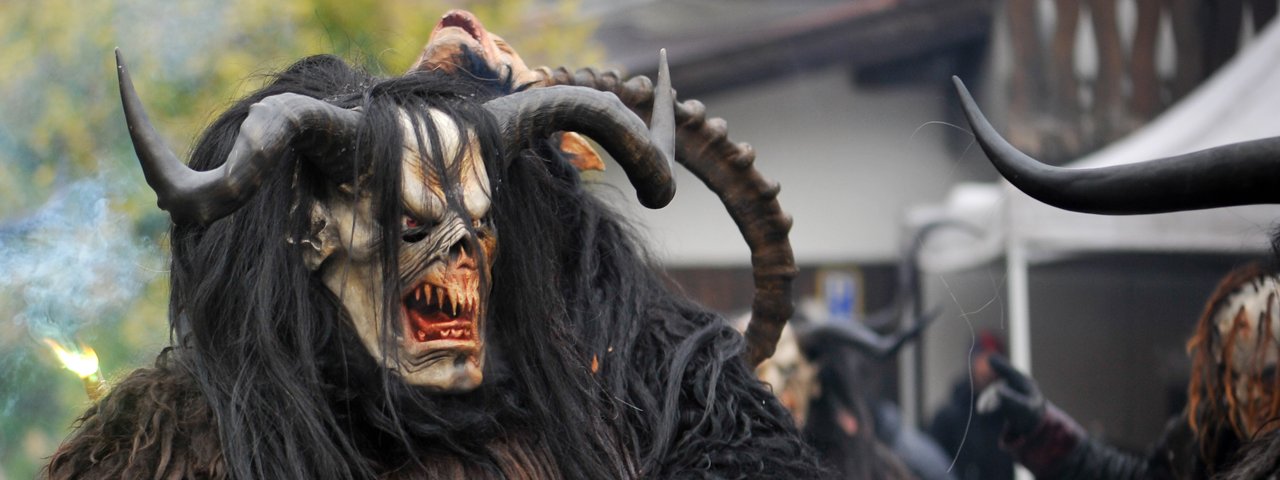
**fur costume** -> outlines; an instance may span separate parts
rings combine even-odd
[[[815,456],[801,441],[788,414],[743,361],[744,349],[769,355],[773,346],[749,343],[719,316],[670,290],[623,220],[588,192],[558,143],[544,136],[513,147],[506,134],[524,124],[505,123],[492,112],[493,101],[538,91],[490,50],[463,47],[448,56],[454,69],[418,69],[398,78],[375,78],[327,55],[303,59],[224,113],[203,133],[189,165],[198,172],[230,164],[266,107],[292,114],[294,105],[359,119],[344,126],[354,141],[339,148],[331,145],[332,122],[299,136],[272,158],[271,172],[222,219],[210,214],[223,204],[191,209],[192,221],[179,220],[180,205],[161,203],[173,216],[170,318],[175,344],[160,354],[154,367],[133,371],[85,413],[45,470],[49,478],[807,478],[821,475]],[[420,245],[436,242],[447,228],[452,236],[440,270],[418,271]],[[464,27],[473,39],[493,42],[469,15],[450,13],[440,25]],[[370,283],[351,291],[347,273],[370,267]],[[691,121],[687,104],[676,105],[684,133],[706,120]],[[424,345],[441,345],[417,358],[403,351]],[[675,157],[690,160],[682,135]],[[304,115],[288,117],[292,125],[316,120]],[[362,321],[359,308],[375,312]]]

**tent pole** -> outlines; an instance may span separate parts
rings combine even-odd
[[[1031,366],[1031,355],[1028,274],[1028,266],[1026,254],[1026,246],[1016,237],[1010,239],[1006,250],[1007,290],[1009,306],[1009,327],[1008,334],[1010,350],[1010,359],[1013,366],[1033,377]],[[1015,476],[1016,480],[1029,480],[1034,478],[1026,468],[1018,466]]]

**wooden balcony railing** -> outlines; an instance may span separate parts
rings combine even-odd
[[[1258,31],[1277,14],[1277,0],[1007,0],[1006,11],[1014,66],[1010,83],[1008,135],[1012,143],[1047,161],[1059,163],[1079,157],[1117,139],[1145,123],[1169,105],[1177,101],[1235,54],[1248,31]],[[1156,69],[1159,43],[1171,37],[1175,68],[1163,74]],[[1097,69],[1082,75],[1077,58],[1096,57]],[[1092,39],[1077,38],[1082,22],[1091,22]],[[1046,16],[1041,8],[1051,8],[1053,20],[1046,29],[1040,19]],[[1122,5],[1136,15],[1119,15]],[[1092,52],[1078,52],[1081,47],[1096,50]],[[1173,35],[1162,35],[1162,29],[1169,29]],[[1132,32],[1126,39],[1121,32]]]

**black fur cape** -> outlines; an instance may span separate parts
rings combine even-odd
[[[360,184],[376,194],[378,216],[388,228],[380,250],[393,284],[399,232],[400,131],[393,112],[404,107],[420,116],[429,105],[476,129],[494,189],[492,221],[500,242],[492,277],[485,381],[474,393],[436,396],[405,384],[366,353],[338,301],[304,265],[299,251],[284,240],[305,233],[310,202],[321,201],[320,174],[296,158],[286,158],[244,208],[208,226],[173,226],[170,319],[175,343],[160,354],[154,367],[137,370],[112,385],[111,391],[79,419],[74,431],[54,455],[44,473],[49,478],[809,478],[822,475],[813,453],[800,440],[788,414],[741,359],[745,340],[719,316],[669,290],[623,220],[584,190],[577,172],[551,148],[539,145],[522,152],[498,152],[494,122],[478,105],[515,89],[473,58],[462,75],[419,73],[388,79],[374,78],[329,55],[304,59],[277,76],[271,84],[234,105],[206,130],[192,154],[191,167],[202,171],[222,164],[250,105],[267,96],[290,91],[365,111],[358,154],[375,161],[372,174]],[[497,167],[503,154],[520,156],[506,172]]]

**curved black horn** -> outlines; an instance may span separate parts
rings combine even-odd
[[[193,222],[207,224],[232,213],[249,199],[286,149],[291,148],[303,153],[332,179],[350,178],[353,172],[349,157],[334,154],[354,138],[361,115],[314,98],[288,93],[268,97],[253,105],[248,116],[242,123],[234,146],[223,165],[208,171],[195,171],[183,164],[164,144],[163,140],[151,125],[134,88],[120,51],[115,49],[120,92],[129,132],[147,182],[157,194],[159,207],[169,212],[174,223]]]
[[[918,323],[909,328],[886,335],[881,335],[859,321],[830,321],[818,324],[796,322],[798,338],[806,348],[812,348],[833,342],[849,346],[866,355],[879,359],[885,359],[893,356],[904,346],[918,337],[940,314],[935,311],[923,315],[918,319]]]
[[[519,149],[532,140],[545,138],[557,131],[571,131],[584,134],[596,141],[620,163],[637,192],[641,204],[654,209],[666,206],[674,195],[675,185],[672,175],[675,130],[674,107],[665,51],[660,51],[660,69],[650,129],[613,94],[583,87],[557,86],[527,90],[489,101],[484,105],[496,117],[510,152]]]
[[[1068,169],[1046,165],[1020,152],[1001,137],[984,117],[961,80],[953,76],[953,81],[961,99],[964,110],[978,143],[995,166],[1010,183],[1037,200],[1059,208],[1088,213],[1111,215],[1149,214],[1240,205],[1280,203],[1280,136],[1222,146],[1183,155],[1130,164],[1088,169]]]

